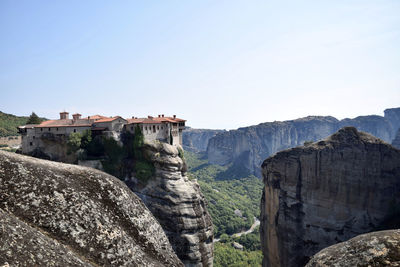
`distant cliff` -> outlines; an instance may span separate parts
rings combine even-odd
[[[369,232],[379,227],[384,227],[387,222],[399,216],[400,198],[400,151],[369,134],[357,131],[354,127],[345,127],[325,140],[279,152],[263,162],[262,169],[265,187],[261,203],[261,226],[260,230],[264,259],[263,266],[304,266],[311,256],[323,248],[363,233]]]
[[[279,122],[279,121],[263,123],[255,126],[246,127],[221,133],[210,139],[207,149],[207,155],[210,163],[222,165],[232,164],[248,171],[248,173],[261,177],[261,173],[259,167],[263,160],[269,156],[281,150],[297,146],[302,145],[307,141],[315,141],[326,137],[345,126],[355,126],[358,130],[367,132],[389,143],[395,138],[396,131],[400,125],[400,108],[385,110],[385,117],[373,115],[369,116],[362,116],[352,119],[346,119],[339,121],[333,117],[311,116],[294,120]]]
[[[218,133],[225,132],[225,130],[200,129],[186,128],[183,132],[183,146],[185,150],[193,151],[195,152],[199,152],[206,151],[207,149],[209,139],[213,137]]]
[[[155,169],[154,175],[147,180],[139,179],[133,177],[125,181],[128,185],[143,201],[160,223],[169,239],[172,246],[178,256],[186,266],[213,266],[213,227],[210,215],[207,210],[207,205],[204,197],[197,182],[189,180],[186,173],[187,168],[183,155],[183,151],[174,146],[156,141],[145,143],[143,150],[146,159],[152,163]]]
[[[140,199],[121,181],[105,173],[89,168],[43,160],[6,152],[0,152],[0,265],[7,263],[11,266],[184,266],[175,254],[162,228]]]

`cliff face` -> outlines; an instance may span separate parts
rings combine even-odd
[[[394,135],[400,127],[400,108],[392,108],[390,109],[386,109],[384,112],[384,117],[388,120],[392,127],[393,133]]]
[[[182,141],[183,143],[183,147],[187,150],[191,151],[198,152],[206,151],[209,139],[213,137],[218,133],[226,132],[223,130],[200,129],[198,129],[188,128],[183,131]]]
[[[212,266],[213,258],[213,230],[211,218],[207,210],[205,200],[201,192],[198,184],[194,181],[190,181],[186,175],[186,163],[179,155],[177,147],[158,142],[146,143],[144,149],[145,157],[152,162],[155,168],[155,175],[147,181],[143,181],[133,178],[126,182],[129,186],[145,203],[162,226],[172,245],[175,251],[178,256],[186,266]]]
[[[329,136],[344,126],[353,126],[362,131],[367,132],[389,143],[391,143],[395,136],[395,127],[400,127],[400,108],[384,111],[388,117],[374,116],[362,116],[352,119],[345,119],[340,121],[332,117],[311,116],[295,120],[279,122],[270,122],[220,133],[210,139],[207,149],[207,155],[210,163],[215,164],[224,165],[232,163],[239,167],[248,171],[248,173],[261,177],[261,173],[259,167],[263,160],[269,156],[281,150],[301,145],[306,141],[315,141]]]
[[[309,258],[321,249],[333,244],[343,241],[362,233],[368,232],[379,226],[393,214],[400,203],[400,151],[378,139],[368,134],[358,131],[352,127],[345,127],[325,140],[303,147],[299,147],[280,152],[264,161],[262,168],[265,186],[261,203],[261,225],[260,232],[264,257],[263,266],[303,266]]]
[[[183,266],[173,251],[163,230],[156,220],[138,197],[118,179],[97,170],[71,165],[47,161],[11,153],[0,151],[0,226],[0,265],[6,262],[12,266],[107,266]]]
[[[396,148],[400,149],[400,128],[397,132],[395,139],[392,141],[392,146],[396,147]]]
[[[400,230],[388,230],[360,235],[345,242],[337,244],[322,250],[312,258],[306,267],[342,266],[400,266]]]

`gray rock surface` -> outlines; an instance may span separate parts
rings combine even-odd
[[[397,211],[400,204],[400,151],[385,143],[381,140],[367,133],[359,132],[354,127],[346,127],[324,140],[304,146],[282,151],[264,161],[262,169],[265,186],[261,203],[261,225],[260,230],[262,246],[264,257],[263,266],[302,266],[308,261],[310,257],[323,248],[363,233],[369,232],[383,225]]]
[[[337,267],[346,266],[400,266],[400,230],[387,230],[360,235],[345,242],[334,245],[324,249],[314,256],[306,266],[309,267],[320,267],[333,266]]]
[[[175,254],[162,228],[142,202],[129,188],[116,178],[97,170],[73,165],[58,163],[0,151],[0,265],[7,263],[11,266],[156,266],[184,266]]]
[[[187,128],[183,131],[183,133],[182,140],[184,149],[187,150],[197,152],[202,152],[207,150],[208,143],[209,139],[213,137],[218,133],[226,132],[223,130],[201,129]]]
[[[392,142],[392,146],[396,147],[396,148],[400,149],[400,128],[397,132],[397,133],[394,140]]]
[[[207,210],[207,205],[204,197],[197,182],[189,180],[186,174],[186,164],[184,160],[180,158],[177,147],[155,141],[157,142],[146,143],[144,149],[145,157],[151,161],[155,168],[155,175],[147,181],[143,181],[133,178],[126,182],[129,186],[145,203],[162,226],[174,250],[185,266],[212,266],[213,262],[213,228],[211,218]]]
[[[259,167],[263,160],[269,156],[277,152],[285,149],[302,145],[307,141],[316,141],[329,136],[344,126],[353,126],[362,131],[367,132],[389,143],[394,139],[397,129],[400,125],[400,108],[395,109],[390,109],[385,111],[385,117],[373,115],[369,116],[362,116],[352,119],[344,119],[340,121],[333,117],[311,116],[295,120],[269,122],[220,133],[210,139],[207,149],[207,156],[210,163],[214,164],[225,165],[232,164],[248,173],[261,177],[261,173]]]
[[[400,108],[389,108],[391,109],[386,109],[384,112],[384,116],[389,122],[392,126],[393,134],[395,134],[400,127]]]

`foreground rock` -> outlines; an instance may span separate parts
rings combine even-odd
[[[264,257],[263,266],[303,266],[309,259],[313,255],[323,248],[380,227],[393,216],[398,216],[396,207],[400,204],[400,151],[378,139],[368,134],[358,131],[352,127],[345,127],[325,140],[303,147],[299,147],[280,152],[264,161],[262,169],[265,184],[263,197],[261,203],[261,238]]]
[[[269,122],[219,133],[214,137],[210,138],[207,150],[207,156],[211,164],[227,165],[232,164],[243,171],[261,177],[261,173],[259,167],[263,160],[279,151],[301,145],[309,141],[316,141],[325,138],[346,126],[353,126],[362,131],[367,132],[389,143],[394,139],[397,130],[400,126],[400,108],[394,108],[385,110],[385,117],[373,115],[369,116],[360,116],[353,119],[349,119],[337,120],[336,118],[328,116],[310,116],[294,120]]]
[[[201,192],[198,184],[194,181],[190,181],[186,175],[186,165],[184,160],[180,157],[177,147],[158,142],[145,144],[144,152],[146,156],[153,164],[155,168],[155,175],[147,181],[142,181],[134,179],[126,182],[135,193],[142,198],[142,199],[162,226],[169,239],[172,246],[178,256],[186,266],[212,266],[213,258],[213,230],[211,218],[207,210],[205,200]]]
[[[83,167],[47,161],[11,153],[0,151],[0,265],[7,263],[11,266],[133,266],[183,266],[174,253],[161,227],[139,198],[133,193],[118,179],[99,171]]]
[[[340,266],[400,266],[400,230],[389,230],[364,234],[351,239],[348,241],[334,245],[324,249],[314,256],[306,266],[311,267]]]

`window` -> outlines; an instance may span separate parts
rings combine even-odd
[[[76,133],[76,129],[74,129],[74,133]]]
[[[48,131],[51,131],[51,128],[48,128]]]
[[[39,129],[42,131],[43,131],[43,128]]]
[[[147,125],[145,128],[146,132],[147,130]]]
[[[153,133],[157,132],[156,131],[156,128],[154,124],[153,126]]]
[[[34,145],[32,144],[34,143],[30,142],[30,146]]]
[[[60,130],[58,129],[60,128],[56,128],[56,131]]]
[[[133,132],[133,126],[130,127]]]
[[[163,126],[161,126],[161,130],[163,130]]]
[[[35,139],[35,136],[33,136],[33,139]]]

